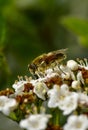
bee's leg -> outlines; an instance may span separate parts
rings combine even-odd
[[[34,79],[38,79],[40,77],[36,74],[33,75]]]
[[[38,71],[36,71],[37,80],[39,78],[45,77],[44,76],[44,74],[42,72]]]
[[[58,65],[59,70],[64,74],[66,75],[66,74],[60,67],[60,65]]]
[[[42,66],[38,67],[37,73],[40,79],[41,78],[45,76],[44,73],[45,75],[44,71],[44,67],[40,67]]]
[[[55,63],[58,68],[60,72],[64,73],[66,76],[66,74],[60,67],[60,63],[59,63],[56,61]]]

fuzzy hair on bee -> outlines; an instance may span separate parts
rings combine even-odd
[[[62,49],[54,51],[47,53],[45,53],[35,58],[31,63],[31,64],[28,65],[28,70],[29,70],[31,74],[35,75],[36,74],[44,73],[46,69],[47,70],[49,68],[53,68],[57,65],[61,63],[61,60],[62,62],[65,58],[66,60],[66,53],[67,49]]]

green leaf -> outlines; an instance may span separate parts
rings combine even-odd
[[[6,26],[6,22],[4,18],[3,13],[4,8],[9,2],[9,0],[3,0],[5,1],[1,0],[0,0],[0,48],[4,46],[6,38],[6,33],[7,29]]]
[[[15,8],[14,6],[10,5],[8,6],[6,6],[3,11],[3,15],[4,15],[6,21],[8,21],[8,23],[14,27],[15,27],[15,31],[18,27],[19,30],[23,31],[23,33],[27,33],[25,34],[29,36],[30,35],[36,35],[36,28],[32,22],[30,18],[29,20],[24,13],[22,13]]]
[[[6,28],[4,19],[0,13],[0,46],[3,46],[4,44],[4,43],[6,36]]]
[[[65,17],[67,18],[62,18],[61,21],[61,25],[62,23],[64,27],[65,27],[76,35],[79,43],[84,46],[87,46],[88,48],[88,20],[86,19],[77,18],[71,17]]]
[[[80,37],[76,37],[78,38],[78,42],[82,45],[86,47],[88,47],[88,36],[78,36]]]
[[[11,120],[17,121],[17,118],[15,113],[13,112],[11,112],[9,116],[9,118],[13,119]]]

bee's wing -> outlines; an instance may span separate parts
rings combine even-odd
[[[66,53],[68,49],[67,47],[66,49],[62,49],[54,51],[52,52],[58,54],[60,53],[65,54],[66,54]]]

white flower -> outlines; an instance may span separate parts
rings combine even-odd
[[[78,80],[74,80],[71,85],[72,88],[77,89],[80,87],[80,82]]]
[[[51,75],[53,73],[53,69],[49,68],[51,69],[47,69],[45,72],[46,75]]]
[[[71,78],[74,80],[75,80],[75,75],[74,74],[69,67],[62,65],[61,64],[60,68],[62,71],[61,76],[62,78],[67,80]]]
[[[78,116],[74,115],[72,115],[68,118],[67,123],[67,125],[66,123],[63,129],[64,130],[87,130],[88,128],[88,120],[87,116],[83,115]]]
[[[78,102],[82,105],[87,104],[88,106],[88,96],[86,94],[82,93],[78,93]]]
[[[68,67],[73,71],[77,70],[78,68],[78,63],[77,62],[73,60],[69,60],[67,63],[67,67]]]
[[[59,70],[57,67],[57,66],[53,69],[55,70],[51,69],[47,69],[45,72],[45,76],[44,80],[46,80],[50,78],[52,78],[56,76],[60,76],[59,75],[58,69]],[[57,68],[57,69],[56,70],[56,68]]]
[[[77,74],[77,80],[84,84],[84,80],[82,74],[82,72],[80,70]]]
[[[5,115],[9,115],[10,112],[14,110],[17,106],[18,104],[15,99],[9,98],[5,96],[0,96],[0,111],[4,113]]]
[[[45,100],[45,96],[48,91],[48,88],[44,82],[36,82],[34,86],[34,93],[40,98],[44,100]]]
[[[21,127],[28,130],[42,130],[46,128],[47,126],[48,121],[51,116],[51,115],[40,114],[36,114],[34,115],[30,115],[27,119],[21,120],[20,124],[20,128]]]
[[[62,111],[63,109],[63,114],[65,115],[69,114],[74,110],[77,108],[78,102],[78,94],[74,92],[70,92],[67,85],[65,84],[61,86],[55,85],[54,84],[54,88],[48,91],[48,94],[50,98],[48,102],[48,107],[52,108],[59,107]]]
[[[72,93],[69,93],[69,95],[67,95],[64,99],[59,102],[59,107],[62,111],[63,109],[63,114],[66,115],[70,114],[71,112],[77,108],[78,104],[78,94],[74,92],[70,92]]]
[[[87,70],[88,70],[88,59],[84,58],[83,60],[78,59],[79,65],[79,67],[84,68]]]
[[[55,85],[54,85],[53,89],[52,89],[48,91],[48,95],[50,98],[48,102],[48,107],[53,108],[58,107],[59,106],[59,102],[61,97],[66,97],[64,96],[68,95],[68,86],[66,85],[61,86]]]
[[[14,94],[21,94],[24,89],[24,84],[28,83],[26,82],[28,81],[20,80],[22,81],[17,81],[19,82],[14,83],[12,87],[14,88],[16,93]]]

